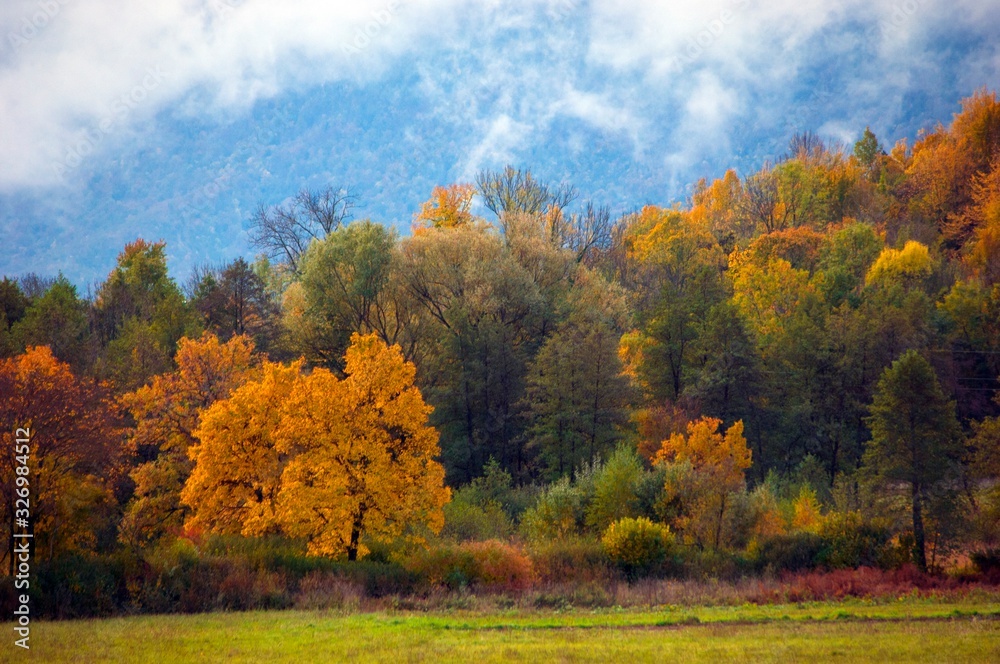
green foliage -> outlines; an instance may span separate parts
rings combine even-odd
[[[870,167],[880,155],[884,153],[874,133],[867,126],[862,137],[855,144],[853,150],[853,154],[863,166]]]
[[[596,532],[603,532],[612,522],[635,516],[638,508],[638,489],[644,474],[641,460],[634,449],[624,445],[618,447],[608,460],[601,467],[594,481],[593,497],[586,509],[586,524]]]
[[[443,507],[445,524],[441,532],[441,537],[454,539],[458,541],[500,539],[508,538],[514,531],[513,522],[497,501],[489,501],[484,505],[470,503],[459,491],[450,502]]]
[[[55,357],[79,370],[85,363],[89,333],[86,304],[77,295],[76,288],[61,274],[44,293],[25,308],[22,315],[11,328],[10,334],[17,349],[22,350],[30,346],[48,346]],[[11,315],[16,317],[18,301],[15,295]]]
[[[877,567],[891,563],[891,531],[887,522],[883,520],[865,520],[859,512],[838,513],[834,512],[824,518],[819,534],[825,544],[816,561],[832,568],[850,568],[862,566]]]
[[[538,542],[546,540],[563,538],[581,533],[585,517],[585,495],[580,485],[571,483],[569,477],[563,477],[547,487],[539,497],[537,503],[523,514],[521,521],[521,530],[530,542]]]
[[[765,539],[756,552],[755,560],[758,568],[765,572],[773,573],[786,571],[791,572],[812,569],[817,566],[821,557],[825,555],[827,542],[817,534],[805,532],[796,532],[783,535],[778,535]]]
[[[672,550],[674,539],[667,526],[653,522],[643,517],[637,518],[623,518],[609,525],[602,537],[602,544],[610,560],[620,568],[630,579],[653,572],[666,561]]]
[[[392,253],[396,240],[395,232],[382,225],[365,219],[331,231],[324,239],[312,242],[299,261],[301,280],[285,294],[285,323],[290,333],[293,349],[311,361],[342,372],[344,354],[353,333],[367,334],[373,331],[378,332],[383,340],[391,341],[397,332],[391,303],[386,291],[392,263]]]
[[[865,464],[879,477],[886,481],[901,481],[909,485],[912,510],[915,562],[923,572],[927,568],[923,509],[929,505],[936,493],[948,489],[948,480],[956,477],[958,461],[963,451],[960,440],[961,431],[955,416],[955,406],[944,394],[933,368],[918,352],[910,350],[886,369],[879,381],[868,420],[872,439],[865,456]]]

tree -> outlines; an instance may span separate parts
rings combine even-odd
[[[187,512],[180,500],[180,493],[191,471],[188,449],[195,443],[194,435],[203,411],[215,402],[226,397],[249,377],[256,360],[252,343],[245,336],[235,336],[223,345],[213,334],[205,333],[199,340],[183,338],[178,346],[176,371],[155,377],[151,383],[123,396],[121,401],[135,419],[136,425],[128,443],[139,462],[131,474],[135,484],[134,498],[127,507],[121,530],[121,540],[134,545],[154,540],[172,531],[178,531],[183,524]]]
[[[562,210],[577,197],[574,187],[564,185],[554,188],[535,179],[529,169],[521,170],[509,165],[501,172],[486,170],[479,172],[476,177],[477,189],[487,207],[504,223],[504,216],[518,213],[532,215],[543,213],[552,208]]]
[[[337,229],[322,240],[315,242],[300,260],[301,280],[290,287],[285,296],[285,323],[290,335],[293,348],[306,356],[309,361],[342,373],[344,354],[352,334],[376,332],[386,343],[403,343],[411,353],[413,345],[407,335],[410,315],[390,280],[394,262],[395,232],[380,224],[365,219]]]
[[[932,274],[935,264],[926,245],[910,240],[904,245],[903,249],[899,250],[887,247],[882,251],[869,270],[866,277],[866,283],[870,285],[876,284],[888,287],[894,284],[913,287]]]
[[[683,212],[647,206],[633,222],[630,259],[635,266],[633,283],[629,283],[643,334],[651,341],[643,354],[645,360],[639,370],[651,389],[653,398],[678,401],[693,378],[693,351],[699,335],[699,325],[713,305],[724,298],[722,272],[726,259],[704,221]]]
[[[882,480],[909,484],[914,538],[914,560],[922,572],[927,570],[925,545],[925,508],[939,490],[946,489],[949,481],[954,479],[962,449],[960,429],[955,414],[954,402],[947,400],[932,366],[916,350],[909,350],[884,371],[878,383],[867,420],[872,437],[865,455],[865,464]]]
[[[714,418],[704,417],[687,425],[687,435],[676,433],[664,441],[654,460],[654,464],[666,468],[666,478],[664,502],[673,512],[674,525],[700,544],[710,543],[716,548],[720,547],[722,530],[730,494],[743,486],[745,470],[751,465],[751,454],[743,434],[743,422],[738,421],[728,428],[724,436],[717,431],[723,422]]]
[[[573,312],[546,341],[536,355],[528,370],[524,401],[530,423],[528,427],[529,445],[538,452],[548,474],[556,478],[611,448],[622,437],[622,430],[627,421],[627,409],[630,393],[628,381],[622,374],[621,362],[618,356],[618,343],[625,318],[625,303],[609,295],[595,274],[581,273],[571,294]]]
[[[27,518],[34,535],[34,552],[50,558],[60,552],[94,549],[100,531],[105,529],[113,505],[115,484],[121,473],[120,462],[123,458],[122,429],[115,406],[106,388],[92,381],[75,377],[67,364],[58,360],[47,347],[32,347],[18,357],[0,360],[0,443],[5,451],[0,456],[0,520],[4,544],[11,545],[15,516]],[[27,497],[16,492],[15,456],[27,456],[26,464],[29,491]],[[9,547],[3,551],[13,575],[14,557]],[[30,438],[27,451],[18,451],[18,438]],[[19,435],[24,428],[31,436]],[[19,513],[22,508],[30,517]]]
[[[402,283],[422,322],[420,377],[421,388],[435,408],[433,423],[441,432],[444,463],[453,482],[466,482],[479,475],[482,467],[491,456],[516,475],[523,472],[524,456],[520,406],[528,361],[555,325],[551,302],[566,285],[567,257],[545,244],[522,237],[510,244],[484,226],[431,229],[403,241],[400,270]]]
[[[853,151],[855,158],[866,168],[871,168],[880,155],[885,154],[879,143],[877,137],[867,126],[862,137],[855,143]]]
[[[276,445],[276,434],[282,425],[286,404],[294,390],[301,389],[303,364],[301,360],[286,366],[279,363],[265,362],[257,376],[234,391],[229,398],[218,401],[203,412],[198,429],[194,431],[195,441],[186,451],[195,465],[181,492],[181,503],[192,508],[187,524],[190,529],[258,536],[281,531],[276,511],[287,454],[281,453]]]
[[[17,344],[12,335],[11,327],[23,318],[30,303],[29,299],[23,292],[16,280],[4,277],[0,284],[0,357],[8,357],[14,355],[17,350]]]
[[[298,273],[300,257],[314,240],[322,239],[340,227],[345,220],[349,218],[357,198],[347,189],[335,190],[329,187],[322,191],[316,192],[303,189],[290,202],[268,208],[263,204],[259,205],[251,221],[250,240],[253,247],[262,251],[270,258],[285,264],[292,273]]]
[[[96,367],[96,373],[115,382],[117,388],[126,391],[135,389],[157,374],[169,370],[178,340],[183,336],[198,334],[198,324],[175,281],[168,274],[164,242],[151,243],[139,239],[127,245],[118,257],[116,266],[98,289],[91,309],[92,327],[103,350]]]
[[[224,342],[237,335],[248,335],[254,342],[254,347],[263,352],[267,352],[277,339],[280,308],[264,280],[242,257],[221,268],[203,270],[194,276],[191,297],[193,308],[200,314],[206,331],[212,332]]]
[[[299,365],[288,368],[267,365],[263,379],[250,382],[208,410],[197,433],[201,445],[191,450],[197,464],[183,495],[195,513],[191,523],[252,534],[277,529],[293,537],[306,538],[310,554],[358,559],[367,553],[363,538],[386,540],[405,534],[419,536],[422,528],[438,533],[443,525],[442,507],[451,495],[443,483],[444,469],[435,459],[439,451],[436,431],[426,423],[430,410],[413,383],[416,369],[405,361],[398,346],[389,347],[374,334],[354,335],[346,352],[344,380],[322,367],[302,376]]]
[[[11,329],[11,333],[19,349],[34,346],[47,346],[56,358],[73,366],[78,372],[85,367],[86,349],[89,337],[86,303],[77,296],[76,288],[61,274],[43,294],[28,306],[23,316]]]
[[[413,227],[416,231],[428,227],[441,228],[451,228],[472,223],[476,219],[469,211],[476,188],[470,184],[453,184],[446,187],[434,187],[431,197],[428,201],[422,203],[420,212],[414,214]]]

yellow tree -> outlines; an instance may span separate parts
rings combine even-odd
[[[176,358],[177,370],[154,378],[151,383],[123,396],[122,403],[131,413],[137,424],[130,439],[131,450],[141,462],[131,473],[135,484],[134,496],[125,513],[120,534],[122,540],[132,544],[140,544],[182,527],[185,509],[178,498],[191,470],[188,448],[194,443],[193,435],[199,424],[202,411],[218,400],[225,398],[248,377],[255,361],[252,342],[245,336],[236,336],[223,345],[213,334],[207,333],[197,340],[184,338],[179,343]]]
[[[256,534],[277,530],[307,540],[310,554],[357,559],[367,552],[361,538],[388,539],[427,528],[438,533],[443,525],[442,507],[449,499],[442,466],[434,458],[439,454],[438,434],[426,421],[431,410],[414,384],[415,366],[405,361],[398,346],[389,347],[374,335],[354,335],[346,354],[346,378],[341,380],[322,367],[302,376],[298,364],[288,368],[268,364],[261,379],[247,383],[229,399],[209,408],[197,433],[202,444],[192,450],[197,465],[184,491],[184,501],[194,509],[191,523],[222,531]]]
[[[445,187],[437,186],[433,189],[431,198],[422,204],[420,212],[414,215],[413,226],[415,230],[431,227],[451,228],[471,223],[476,218],[469,212],[476,187],[470,184],[453,184]]]
[[[743,421],[737,421],[722,434],[717,431],[722,423],[718,418],[703,417],[687,425],[687,435],[676,433],[663,442],[654,459],[654,464],[666,468],[665,501],[666,505],[674,504],[673,525],[701,544],[710,541],[718,549],[729,495],[743,486],[745,470],[751,465],[751,454],[743,434]]]

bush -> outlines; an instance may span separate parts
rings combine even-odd
[[[601,467],[594,480],[593,497],[586,509],[586,523],[597,532],[603,532],[612,522],[628,517],[635,517],[638,504],[637,490],[644,474],[641,460],[634,448],[621,444]]]
[[[586,583],[607,581],[611,576],[612,572],[610,561],[601,542],[597,540],[570,538],[539,543],[530,548],[530,556],[538,579],[545,583],[585,582]]]
[[[343,575],[327,572],[316,571],[309,574],[301,580],[294,601],[294,605],[297,609],[310,610],[322,609],[327,610],[354,610],[358,608],[365,595],[365,588],[357,582],[346,579]]]
[[[655,523],[648,519],[641,518],[625,518],[610,524],[602,537],[602,543],[608,558],[624,572],[628,578],[633,579],[649,573],[663,565],[671,551],[674,539],[667,526]]]
[[[817,562],[832,568],[883,567],[893,566],[889,561],[895,557],[890,543],[891,533],[887,523],[880,520],[865,521],[859,512],[832,512],[824,518],[819,533],[824,542],[824,548],[817,557]]]
[[[579,534],[584,520],[584,511],[585,499],[581,487],[571,484],[569,477],[563,477],[547,487],[534,506],[528,509],[522,516],[521,529],[529,541],[534,542],[563,538]]]
[[[433,586],[442,586],[453,590],[469,587],[475,587],[493,591],[520,590],[530,587],[534,577],[531,560],[519,549],[509,544],[494,540],[482,542],[471,542],[454,545],[446,544],[415,552],[404,563],[405,568]]]
[[[461,541],[482,541],[492,539],[500,539],[508,537],[513,533],[514,527],[508,515],[496,501],[490,500],[483,506],[468,502],[460,497],[457,498],[444,506],[444,514],[445,524],[440,536]]]
[[[817,561],[824,550],[825,542],[820,536],[806,532],[798,532],[789,534],[775,536],[765,540],[759,547],[756,553],[757,570],[773,573],[783,571],[793,571],[810,570],[816,567]]]
[[[743,555],[723,550],[709,549],[700,549],[696,547],[682,547],[677,558],[681,573],[684,578],[700,581],[704,581],[709,579],[734,581],[746,576],[753,571],[753,562]]]
[[[1000,577],[1000,548],[995,548],[982,551],[973,552],[970,556],[971,561],[976,567],[980,573],[989,576],[996,576]]]

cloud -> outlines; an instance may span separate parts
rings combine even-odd
[[[277,3],[261,0],[161,0],[153,4],[116,0],[8,0],[0,19],[0,34],[5,35],[0,84],[0,185],[14,188],[51,185],[70,175],[82,159],[121,143],[132,131],[139,131],[167,107],[191,114],[231,113],[290,88],[335,80],[376,78],[385,67],[434,26],[438,13],[448,10],[452,3],[432,1],[360,0],[350,3],[328,3],[317,0]]]
[[[370,214],[408,220],[415,195],[426,195],[432,184],[471,179],[480,168],[513,163],[534,168],[539,176],[573,181],[618,202],[671,201],[700,176],[718,175],[729,165],[746,172],[783,153],[791,133],[810,129],[847,143],[868,124],[887,145],[957,111],[957,100],[983,85],[997,87],[1000,80],[1000,3],[962,0],[360,0],[349,3],[258,0],[3,0],[0,4],[0,233],[7,240],[0,270],[47,268],[73,260],[84,275],[92,248],[133,238],[135,225],[151,228],[195,261],[218,260],[193,232],[176,229],[175,202],[206,197],[198,192],[226,172],[225,193],[199,204],[200,233],[210,234],[225,212],[230,227],[214,245],[238,252],[239,215],[265,195],[278,200],[302,184],[339,178],[354,165],[360,187],[370,186]],[[96,238],[87,249],[66,240],[85,222]],[[405,107],[405,111],[375,109],[375,102]],[[317,112],[314,98],[337,109]]]

